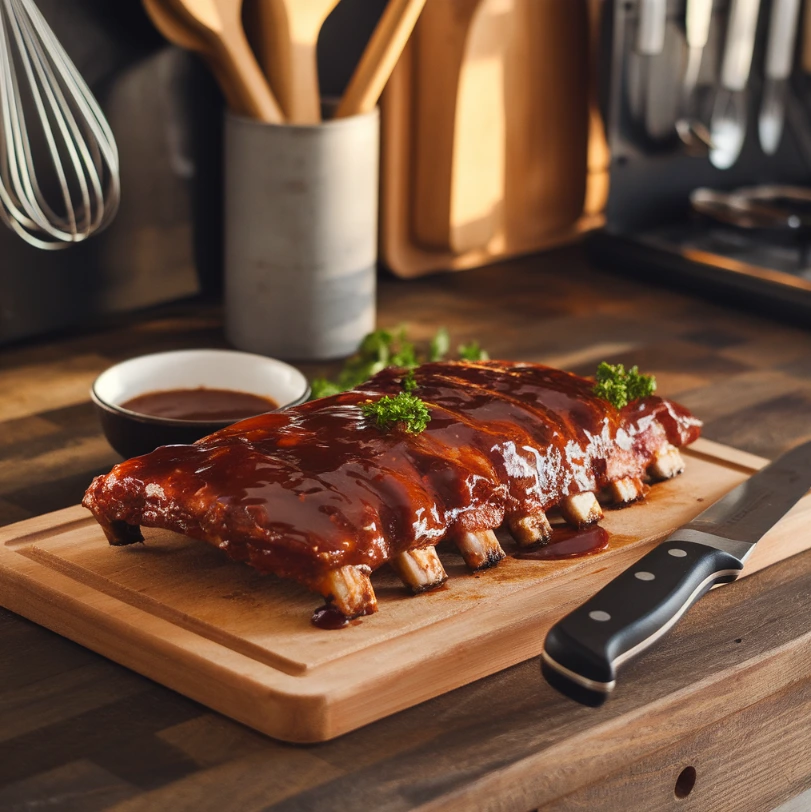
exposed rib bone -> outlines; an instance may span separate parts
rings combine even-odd
[[[662,480],[669,479],[679,474],[684,470],[685,464],[677,448],[673,446],[668,446],[658,453],[653,462],[648,468],[648,473],[654,480]]]
[[[639,478],[628,477],[611,483],[607,486],[606,491],[614,504],[623,505],[629,504],[641,498],[645,495],[645,487]]]
[[[593,492],[584,492],[563,498],[559,504],[560,512],[567,523],[577,528],[581,528],[599,521],[603,516],[602,510]]]
[[[424,548],[409,550],[392,559],[390,563],[406,586],[415,594],[441,586],[447,579],[447,575],[433,545]]]
[[[320,590],[327,600],[333,604],[339,611],[349,618],[371,614],[377,611],[377,600],[369,576],[369,571],[368,567],[347,565],[328,573],[325,577]]]
[[[492,530],[474,532],[464,532],[457,535],[454,540],[468,567],[473,570],[484,569],[495,565],[504,558],[505,554]]]
[[[528,546],[540,542],[548,541],[552,533],[552,528],[544,512],[540,511],[531,514],[515,515],[507,517],[508,526],[513,537],[520,546]]]

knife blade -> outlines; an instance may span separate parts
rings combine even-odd
[[[589,706],[602,704],[615,686],[617,668],[659,640],[703,594],[716,584],[730,582],[737,577],[758,542],[811,488],[811,441],[789,451],[758,472],[671,535],[548,631],[541,657],[542,671],[548,682],[565,694]]]

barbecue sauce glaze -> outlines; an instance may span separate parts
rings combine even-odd
[[[641,476],[657,450],[668,442],[680,447],[698,438],[700,423],[681,406],[658,397],[648,397],[619,410],[592,394],[593,382],[565,372],[537,365],[486,362],[426,364],[416,370],[417,394],[428,404],[432,418],[425,431],[414,436],[396,428],[382,432],[362,416],[361,404],[401,390],[402,370],[384,370],[360,389],[239,422],[190,446],[168,446],[116,466],[108,476],[95,479],[83,503],[93,511],[113,544],[133,541],[118,532],[116,522],[166,528],[215,543],[232,558],[316,588],[326,573],[344,565],[364,565],[373,570],[406,549],[432,543],[455,531],[475,531],[498,526],[506,515],[547,509],[569,494],[594,490],[624,476]]]

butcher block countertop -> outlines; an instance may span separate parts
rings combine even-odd
[[[616,694],[600,709],[582,707],[556,693],[541,679],[537,657],[323,744],[294,746],[273,740],[0,608],[0,812],[8,810],[307,810],[639,810],[772,810],[791,799],[788,809],[809,809],[811,781],[811,553],[805,551],[704,597],[660,645],[622,670]],[[590,375],[600,360],[633,364],[656,374],[660,392],[683,403],[705,421],[704,437],[768,459],[811,437],[811,333],[782,323],[594,270],[577,247],[488,268],[409,282],[380,280],[379,325],[408,325],[410,337],[425,340],[444,324],[457,344],[476,338],[492,357],[542,362]],[[110,320],[108,324],[0,349],[0,526],[77,504],[92,476],[108,470],[118,459],[101,434],[87,392],[96,375],[114,362],[143,353],[179,348],[224,346],[218,307],[192,302]],[[330,371],[327,366],[303,365],[307,375]]]

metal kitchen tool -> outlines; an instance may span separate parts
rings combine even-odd
[[[652,645],[680,619],[684,612],[714,585],[735,580],[758,542],[811,488],[811,441],[782,455],[679,529],[586,602],[553,626],[546,638],[542,655],[542,670],[551,684],[585,704],[601,704],[616,684],[616,668]]]
[[[247,0],[245,11],[251,24],[248,34],[255,51],[288,121],[297,124],[311,124],[321,121],[321,109],[316,52],[319,33],[324,22],[337,4],[339,0]]]
[[[641,96],[642,104],[640,114],[640,119],[643,123],[648,135],[655,129],[651,126],[650,113],[655,99],[651,97],[660,92],[651,78],[651,65],[653,58],[661,54],[664,49],[667,18],[667,0],[640,0],[639,13],[639,22],[637,34],[636,51],[643,59],[642,66]]]
[[[799,15],[800,0],[773,0],[769,26],[765,63],[765,78],[758,122],[759,141],[765,154],[772,155],[777,151],[784,128],[786,94],[788,90],[788,81],[792,67]]]
[[[82,241],[109,225],[118,208],[120,194],[118,152],[113,134],[95,98],[32,0],[0,0],[0,208],[0,219],[30,244],[43,249],[54,250]],[[51,170],[46,182],[40,167],[34,165],[31,140],[44,138],[51,160]]]
[[[695,94],[703,53],[708,41],[712,14],[713,0],[687,0],[685,20],[685,29],[688,48],[688,57],[682,81],[681,117],[676,121],[676,129],[680,138],[691,150],[704,154],[711,145],[710,131],[698,118],[695,112]]]
[[[760,4],[760,0],[731,0],[721,72],[720,86],[716,92],[710,124],[710,133],[712,145],[709,156],[713,165],[720,169],[727,169],[734,165],[741,151],[746,134],[747,106],[746,92],[751,66]]]
[[[154,23],[168,39],[183,47],[197,51],[209,62],[228,99],[238,101],[234,111],[268,123],[280,123],[284,120],[281,110],[248,44],[241,20],[242,0],[153,0],[144,4],[151,16],[161,5],[168,14],[157,14],[152,17]]]

